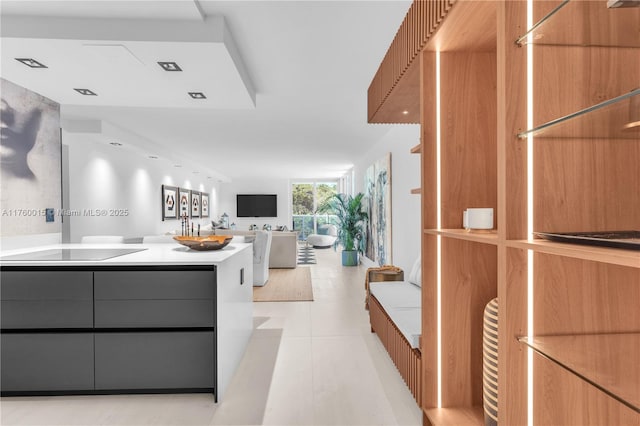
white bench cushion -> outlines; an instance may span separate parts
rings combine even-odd
[[[412,348],[419,348],[419,340],[421,333],[421,308],[410,307],[412,308],[393,308],[389,310],[385,309],[387,313],[396,326],[407,340]]]
[[[402,281],[388,281],[386,282],[373,282],[369,284],[370,288],[370,293],[375,296],[388,313],[391,308],[421,308],[421,289],[415,285]]]
[[[406,339],[413,348],[418,348],[419,344],[419,338],[421,334],[421,291],[420,287],[404,281],[388,281],[386,282],[374,282],[369,284],[371,294],[376,298],[390,318]]]

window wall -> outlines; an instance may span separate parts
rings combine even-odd
[[[330,197],[338,192],[338,181],[326,181],[322,182],[296,182],[292,183],[292,208],[293,230],[298,231],[298,240],[306,240],[307,236],[317,232],[318,226],[329,223],[336,223],[335,215],[329,214],[316,214],[317,208]]]

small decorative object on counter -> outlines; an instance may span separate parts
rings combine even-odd
[[[226,212],[221,216],[221,220],[222,226],[223,228],[228,229],[229,227],[229,217]]]
[[[173,237],[177,242],[193,250],[201,251],[210,250],[218,250],[223,248],[231,242],[233,236],[229,235],[214,235],[210,236],[199,237],[191,236],[179,236]]]
[[[262,229],[265,230],[270,231],[272,230],[272,226],[268,224],[264,224]]]
[[[236,224],[234,223],[233,222],[230,226],[231,230],[235,230],[236,228]]]
[[[258,230],[258,226],[255,224],[251,224],[253,225],[250,225],[249,229],[250,231],[257,230]]]
[[[183,214],[181,222],[182,222],[182,228],[181,233],[182,231],[182,236],[189,235],[189,217],[186,213],[184,214]]]

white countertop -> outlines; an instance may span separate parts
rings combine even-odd
[[[202,251],[192,250],[176,243],[169,243],[165,244],[59,244],[12,250],[0,251],[0,257],[56,249],[144,249],[144,250],[103,260],[75,261],[48,260],[28,261],[12,260],[8,261],[0,260],[0,266],[103,266],[170,265],[218,265],[243,250],[251,250],[252,245],[247,243],[232,243],[220,250]]]

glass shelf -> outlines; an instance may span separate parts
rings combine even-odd
[[[617,334],[601,334],[546,336],[539,336],[531,338],[523,337],[517,338],[520,342],[530,347],[536,352],[576,375],[640,414],[640,356],[640,333],[619,333]]]
[[[633,139],[640,140],[640,87],[630,92],[582,110],[537,126],[518,134],[519,139],[524,139],[531,135],[544,138],[577,138],[600,139]]]
[[[516,40],[517,45],[523,46],[530,43],[534,45],[545,45],[568,46],[640,48],[640,31],[625,31],[621,29],[637,28],[640,20],[640,8],[607,8],[607,1],[576,1],[565,0],[539,20],[529,31]]]

